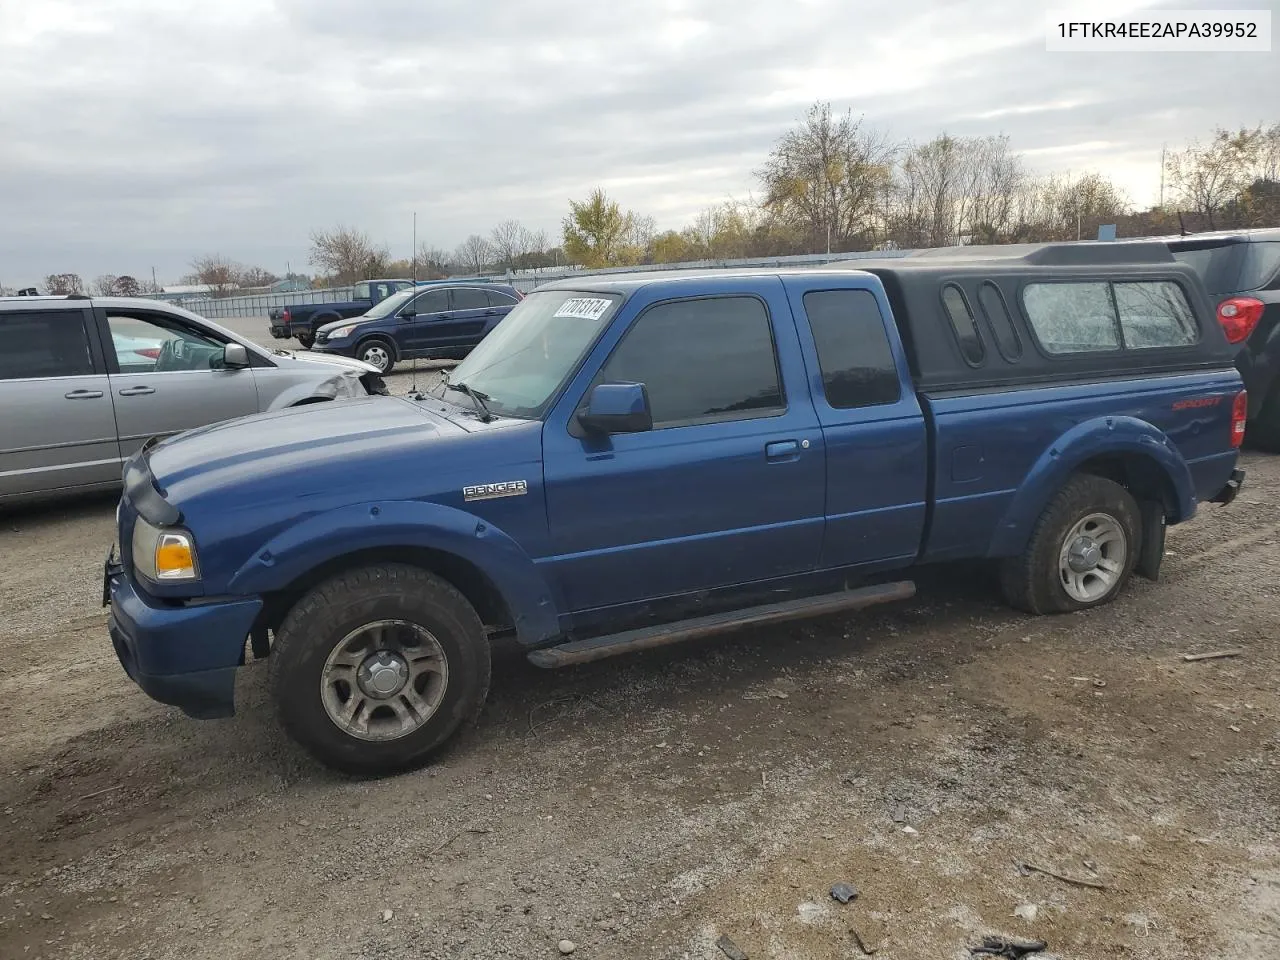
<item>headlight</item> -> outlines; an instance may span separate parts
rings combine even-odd
[[[132,557],[135,570],[141,575],[152,582],[173,582],[194,581],[199,578],[199,567],[194,540],[190,533],[178,528],[156,528],[140,517],[135,520],[132,539]]]
[[[357,325],[356,323],[344,326],[335,328],[328,332],[328,337],[331,339],[345,338],[351,334]]]

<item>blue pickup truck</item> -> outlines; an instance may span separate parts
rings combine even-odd
[[[858,269],[757,270],[588,277],[547,285],[530,294],[433,392],[265,414],[188,433],[145,448],[128,463],[114,549],[103,573],[110,636],[124,669],[150,696],[204,718],[233,712],[233,674],[249,653],[269,657],[269,687],[284,728],[319,759],[340,770],[383,774],[421,763],[480,712],[489,688],[491,639],[511,635],[541,667],[569,665],[752,624],[855,609],[912,595],[914,567],[947,561],[993,561],[1010,603],[1035,615],[1080,610],[1110,602],[1134,572],[1156,579],[1167,525],[1189,520],[1201,502],[1231,502],[1244,478],[1237,465],[1247,402],[1228,342],[1194,270],[1175,261],[1164,244],[1078,244],[861,262]]]
[[[351,300],[322,303],[296,304],[270,309],[268,316],[271,335],[277,339],[296,338],[304,348],[310,348],[314,342],[317,329],[325,324],[362,315],[391,296],[415,285],[414,281],[406,279],[363,280],[352,286]]]

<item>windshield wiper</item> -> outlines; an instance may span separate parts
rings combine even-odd
[[[495,418],[485,402],[490,397],[482,392],[475,390],[465,383],[461,382],[451,382],[446,379],[444,384],[449,388],[465,394],[472,400],[482,422],[490,422]]]

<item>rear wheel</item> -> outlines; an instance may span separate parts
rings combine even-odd
[[[1275,385],[1271,390],[1257,416],[1247,424],[1246,439],[1253,447],[1271,453],[1280,453],[1280,385]]]
[[[356,351],[356,358],[373,366],[382,374],[387,374],[392,370],[395,364],[395,352],[390,343],[380,338],[368,340],[360,344]]]
[[[270,688],[280,720],[288,733],[322,763],[347,773],[388,774],[419,765],[479,714],[487,695],[490,676],[490,649],[483,626],[469,603],[450,584],[419,568],[395,563],[355,569],[338,575],[312,590],[290,611],[278,631],[270,660]]]
[[[1034,614],[1066,612],[1099,606],[1112,600],[1126,583],[1138,561],[1141,526],[1138,504],[1125,488],[1109,479],[1078,473],[1067,482],[1041,514],[1024,554],[1003,561],[1001,572],[1002,589],[1010,605]]]

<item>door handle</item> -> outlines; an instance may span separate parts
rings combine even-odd
[[[765,449],[766,458],[770,461],[779,461],[792,460],[798,457],[800,446],[799,441],[793,439],[767,443]]]
[[[120,396],[128,397],[155,394],[155,389],[148,386],[142,385],[123,389],[118,392]]]
[[[65,393],[64,397],[69,400],[90,399],[98,399],[103,397],[103,392],[84,389],[78,389]]]

